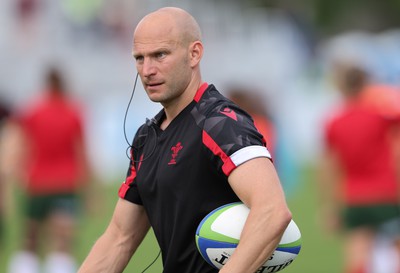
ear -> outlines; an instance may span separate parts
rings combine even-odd
[[[193,67],[197,66],[200,62],[202,58],[203,54],[203,43],[202,45],[201,41],[195,41],[190,45],[189,52],[190,55],[189,55],[191,67]]]

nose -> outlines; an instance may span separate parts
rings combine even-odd
[[[143,60],[142,69],[142,74],[144,77],[148,77],[153,75],[156,74],[156,67],[153,60],[150,58],[146,58]]]

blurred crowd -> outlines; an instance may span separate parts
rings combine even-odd
[[[72,268],[76,266],[70,250],[75,230],[75,221],[80,209],[79,198],[85,187],[80,181],[91,182],[93,173],[103,182],[115,182],[116,177],[122,178],[127,164],[123,131],[123,118],[136,72],[131,55],[132,31],[138,20],[148,11],[166,5],[179,5],[191,11],[198,19],[203,28],[208,50],[204,59],[204,78],[213,82],[235,102],[253,115],[256,125],[265,135],[276,160],[276,165],[288,195],[295,194],[298,187],[300,167],[318,162],[326,148],[334,142],[326,131],[327,117],[345,101],[342,91],[352,84],[357,85],[357,75],[368,75],[368,82],[384,88],[373,89],[365,100],[374,105],[382,118],[397,119],[397,93],[400,86],[400,28],[378,33],[352,31],[315,43],[301,26],[295,23],[289,15],[277,10],[253,10],[244,12],[234,6],[220,6],[214,0],[200,4],[195,1],[79,0],[56,1],[48,0],[6,0],[0,2],[0,90],[0,255],[3,243],[2,232],[7,214],[13,211],[11,197],[13,193],[10,184],[16,181],[24,186],[28,207],[41,207],[40,212],[24,211],[27,223],[21,250],[10,264],[10,273],[23,272],[15,269],[18,264],[24,264],[33,269],[37,262],[32,254],[38,250],[38,228],[56,207],[58,213],[51,222],[54,238],[48,268],[61,260]],[[20,151],[25,137],[32,140],[35,133],[40,131],[38,139],[49,137],[53,141],[59,136],[71,135],[70,140],[62,139],[48,152],[46,160],[56,163],[57,154],[69,153],[70,169],[76,163],[85,170],[65,171],[76,174],[66,182],[76,186],[59,191],[45,190],[38,195],[48,201],[36,200],[37,195],[26,189],[30,181],[47,180],[27,172],[32,166],[23,167],[22,161],[30,157],[28,150]],[[46,120],[35,129],[21,116],[41,95],[43,90],[68,90],[67,102],[71,97],[81,108],[77,113],[66,109],[71,118],[60,124]],[[378,242],[375,238],[387,233],[393,236],[393,227],[383,228],[385,233],[375,233],[379,229],[375,225],[373,233],[352,233],[351,244],[346,251],[368,250],[348,262],[350,273],[366,273],[361,268],[373,251],[372,244],[387,244],[387,238]],[[128,116],[127,131],[129,135],[150,114],[159,110],[152,104],[146,104],[147,97],[139,86]],[[377,249],[374,254],[376,273],[388,273],[400,264],[400,255],[396,256],[394,247]],[[353,78],[346,78],[344,71],[355,74],[354,70],[343,70],[339,82],[338,61],[344,61],[360,72]],[[395,262],[387,268],[380,266],[385,255],[393,255]],[[320,179],[324,182],[331,181],[333,176],[327,169]],[[47,117],[57,118],[58,111],[50,112],[52,100],[47,107]],[[331,202],[345,206],[344,199],[330,197]],[[68,207],[67,212],[54,204],[52,200]],[[62,171],[51,178],[65,180]],[[57,150],[67,142],[71,150]],[[60,133],[72,122],[69,132]],[[362,154],[372,160],[375,154]],[[341,177],[331,183],[341,184]],[[48,211],[39,204],[48,204]],[[62,272],[48,269],[49,273]],[[44,134],[51,131],[57,135]]]
[[[296,160],[313,161],[318,150],[321,137],[317,128],[321,123],[320,115],[337,97],[325,72],[332,59],[338,56],[347,56],[361,60],[383,83],[400,84],[399,32],[395,29],[379,33],[371,33],[354,30],[317,42],[309,35],[310,31],[293,19],[290,14],[280,10],[256,9],[243,10],[234,5],[224,6],[212,0],[200,4],[195,1],[146,2],[117,0],[66,1],[33,0],[15,1],[1,1],[0,49],[8,54],[0,55],[2,62],[7,65],[1,67],[1,96],[13,106],[21,104],[43,86],[41,80],[47,67],[54,62],[62,63],[73,93],[86,104],[90,157],[94,159],[95,168],[107,179],[119,173],[121,164],[125,159],[120,152],[126,148],[121,140],[122,119],[135,74],[131,50],[132,29],[142,15],[148,11],[164,5],[180,5],[196,15],[204,31],[204,39],[208,49],[205,54],[204,70],[205,78],[211,78],[223,90],[231,84],[250,85],[266,104],[271,104],[271,111],[285,142],[281,150],[296,149]],[[130,119],[128,130],[136,128],[147,116],[145,109],[155,113],[160,109],[152,104],[146,104],[146,98],[142,89],[138,88],[134,99],[141,102],[133,105],[135,118]],[[100,145],[105,147],[103,151],[95,149]],[[247,58],[240,58],[245,53]]]

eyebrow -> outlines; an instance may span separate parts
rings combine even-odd
[[[138,57],[146,55],[149,56],[154,56],[160,53],[168,53],[172,52],[172,50],[168,48],[164,47],[159,47],[161,48],[158,48],[148,52],[145,54],[138,52],[133,52],[132,55],[135,59]]]

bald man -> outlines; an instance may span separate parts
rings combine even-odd
[[[131,158],[126,179],[119,190],[119,196],[112,219],[107,229],[95,244],[79,271],[101,273],[122,272],[152,226],[161,250],[164,273],[203,273],[226,272],[254,273],[271,256],[292,217],[263,136],[257,131],[250,116],[220,94],[214,85],[202,81],[200,64],[203,54],[200,29],[194,18],[184,10],[170,7],[158,10],[145,16],[136,27],[133,40],[133,54],[142,83],[150,100],[159,103],[164,107],[157,115],[138,129],[131,147]],[[202,218],[215,208],[225,204],[241,201],[251,209],[242,233],[240,243],[235,252],[220,271],[207,264],[197,250],[195,242],[196,229]]]

